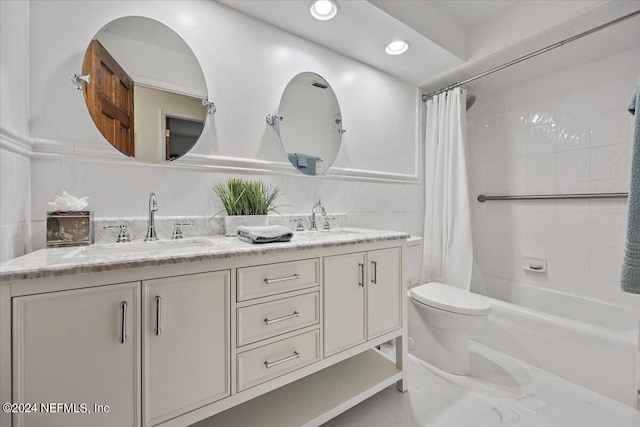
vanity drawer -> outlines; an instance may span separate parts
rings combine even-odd
[[[306,294],[237,309],[237,345],[241,346],[315,324],[319,324],[319,292]]]
[[[300,289],[317,286],[319,285],[319,258],[243,268],[238,268],[237,279],[237,300],[240,301],[277,294]]]
[[[315,330],[238,354],[237,359],[237,390],[241,391],[310,364],[319,360],[320,356],[319,330]]]

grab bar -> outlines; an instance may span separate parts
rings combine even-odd
[[[510,195],[494,196],[478,195],[477,200],[482,203],[486,201],[501,200],[541,200],[564,199],[605,199],[628,198],[628,193],[583,193],[581,194],[559,194],[537,195]]]

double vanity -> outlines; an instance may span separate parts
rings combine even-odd
[[[3,264],[0,270],[0,395],[3,402],[68,404],[54,413],[1,414],[0,425],[49,426],[101,425],[110,426],[220,426],[237,425],[286,426],[319,425],[393,383],[405,391],[406,321],[405,233],[357,229],[339,229],[328,231],[296,232],[291,242],[257,245],[222,236],[166,241],[119,243],[40,250]],[[394,362],[374,348],[394,338],[397,352]]]

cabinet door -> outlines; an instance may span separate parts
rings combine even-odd
[[[50,410],[57,413],[44,413],[40,407],[40,412],[14,416],[14,424],[28,426],[140,426],[140,398],[139,283],[121,284],[13,298],[13,365],[15,402],[58,403],[70,404],[66,407],[52,406]],[[97,413],[94,404],[108,405],[108,413]],[[88,413],[84,413],[82,404],[87,404]]]
[[[229,311],[230,271],[217,272],[180,276],[143,282],[143,397],[144,401],[143,416],[145,425],[154,425],[230,395],[230,336]]]
[[[367,288],[368,316],[368,340],[401,327],[401,294],[400,296],[402,274],[401,248],[392,248],[368,252],[368,283]]]
[[[326,257],[324,259],[323,277],[324,283],[324,355],[328,356],[366,341],[365,320],[365,292],[364,287],[366,283],[365,272],[365,253],[350,254]]]

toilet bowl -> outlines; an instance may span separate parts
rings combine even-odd
[[[408,306],[409,318],[409,329],[408,333],[415,343],[413,351],[414,356],[438,368],[451,373],[461,375],[469,375],[471,370],[468,346],[469,332],[485,324],[491,309],[490,303],[482,296],[444,284],[432,282],[414,287],[408,293],[410,302]]]
[[[416,357],[442,370],[459,375],[469,375],[471,371],[468,347],[469,332],[485,324],[492,307],[483,296],[440,283],[432,283],[422,284],[421,279],[423,275],[423,249],[422,238],[412,236],[407,243],[407,273],[410,289],[407,296],[409,351]]]

